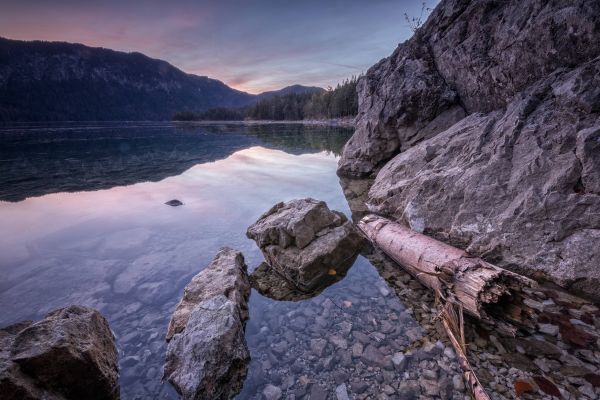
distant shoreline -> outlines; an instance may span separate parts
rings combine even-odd
[[[179,124],[198,124],[207,125],[219,123],[220,124],[229,124],[252,125],[283,124],[297,124],[319,126],[334,126],[348,128],[355,128],[355,118],[334,118],[336,119],[314,120],[240,120],[233,120],[229,121],[225,120],[208,120],[186,121],[171,121],[172,123]]]

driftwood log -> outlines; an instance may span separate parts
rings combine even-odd
[[[515,327],[498,316],[503,309],[512,307],[511,303],[520,302],[523,288],[535,286],[535,281],[495,266],[481,259],[470,255],[464,251],[412,230],[400,224],[376,215],[366,215],[357,225],[361,232],[373,243],[423,284],[435,291],[442,301],[456,305],[469,314],[496,327],[504,333],[514,335]]]

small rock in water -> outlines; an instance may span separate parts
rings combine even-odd
[[[293,283],[296,287],[304,291],[316,290],[343,276],[353,263],[364,240],[352,222],[343,214],[329,209],[325,202],[307,198],[276,204],[247,229],[247,237],[254,240],[261,250],[267,262],[273,269]]]
[[[179,200],[175,199],[174,199],[169,201],[168,200],[165,204],[173,207],[180,206],[184,204]]]
[[[282,396],[282,390],[278,387],[271,384],[269,384],[263,389],[263,394],[267,400],[279,400]]]
[[[236,395],[242,386],[250,356],[244,334],[245,323],[248,318],[248,300],[250,293],[250,286],[243,255],[239,252],[224,246],[218,253],[209,266],[196,275],[186,287],[183,296],[171,318],[166,336],[167,346],[164,376],[185,399],[212,398],[230,398]]]
[[[349,400],[349,395],[348,397],[347,389],[345,384],[340,384],[342,385],[337,386],[335,392],[337,400]]]

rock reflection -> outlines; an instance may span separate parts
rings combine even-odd
[[[273,300],[280,301],[295,301],[306,300],[317,296],[321,293],[328,287],[338,282],[344,278],[348,270],[354,263],[358,255],[358,254],[345,262],[344,265],[339,265],[336,269],[336,275],[329,275],[322,279],[320,286],[313,290],[309,291],[303,291],[299,289],[292,283],[275,271],[270,265],[265,262],[261,263],[250,276],[250,281],[252,288],[262,295]]]
[[[412,388],[404,388],[398,376],[408,371],[403,357],[406,351],[423,338],[423,332],[412,316],[412,311],[408,310],[365,258],[359,256],[344,279],[328,287],[314,297],[301,301],[273,301],[260,296],[251,296],[250,313],[246,334],[252,359],[245,386],[238,398],[263,398],[274,393],[286,398],[303,398],[318,399],[335,398],[335,393],[346,393],[351,399],[379,398],[382,393],[401,396],[400,389],[409,392]],[[429,353],[419,353],[420,359],[414,358],[414,362],[433,362],[433,352],[443,351],[444,346],[434,346]]]

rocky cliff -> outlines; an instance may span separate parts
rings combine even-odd
[[[600,282],[600,195],[600,20],[600,3],[596,1],[541,1],[443,0],[412,38],[398,47],[391,56],[374,65],[359,83],[359,113],[357,130],[344,149],[338,172],[342,177],[376,177],[368,196],[370,210],[406,223],[413,228],[468,250],[506,268],[530,275],[546,277],[563,286],[598,298],[597,286]]]

